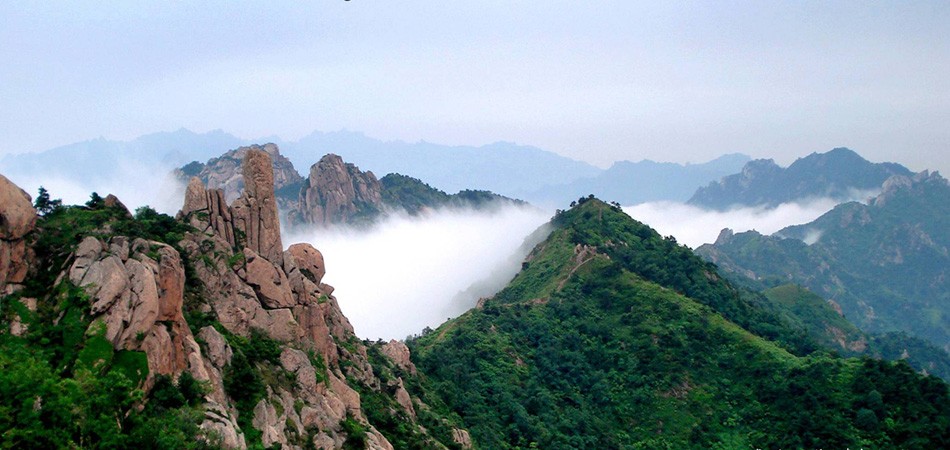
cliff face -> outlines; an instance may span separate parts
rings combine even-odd
[[[245,188],[245,176],[242,168],[245,157],[250,150],[262,151],[271,157],[273,172],[273,184],[278,204],[282,209],[288,209],[292,207],[304,180],[296,170],[290,160],[280,154],[278,146],[272,143],[262,145],[254,145],[235,149],[227,152],[219,157],[213,158],[204,163],[194,162],[176,171],[177,177],[185,181],[196,175],[208,188],[222,190],[225,200],[231,202],[238,198]]]
[[[311,167],[308,179],[300,193],[297,209],[289,215],[298,223],[324,225],[339,223],[350,223],[369,222],[378,216],[383,206],[380,182],[372,172],[362,172],[355,165],[343,162],[342,158],[334,154],[328,154]]]
[[[31,259],[31,252],[24,237],[33,230],[36,220],[36,212],[32,205],[31,199],[29,195],[6,178],[0,174],[0,295],[5,295],[16,289],[19,284],[25,281]]]
[[[256,329],[285,344],[278,363],[296,381],[290,386],[268,386],[266,396],[253,407],[253,426],[262,432],[262,442],[266,447],[275,443],[295,447],[294,437],[305,436],[319,448],[339,448],[347,438],[341,424],[350,419],[367,425],[366,448],[391,449],[389,441],[369,423],[362,409],[360,395],[347,382],[355,382],[380,391],[381,385],[368,361],[366,349],[357,338],[332,293],[332,287],[321,282],[325,269],[322,253],[308,244],[296,244],[282,250],[269,154],[251,149],[245,154],[243,174],[245,185],[243,194],[228,207],[221,205],[222,191],[214,189],[206,190],[196,178],[190,183],[180,217],[196,227],[198,232],[188,234],[181,245],[189,259],[205,261],[194,268],[208,302],[206,306],[227,331],[239,336],[251,337]],[[212,394],[233,417],[235,408],[221,386]],[[209,361],[218,372],[228,363],[223,355],[217,363]],[[213,336],[216,330],[205,328],[202,332]],[[213,369],[207,379],[218,379]],[[228,354],[227,348],[217,354]]]
[[[191,180],[177,221],[166,216],[162,226],[185,230],[166,242],[122,235],[157,224],[134,218],[118,203],[59,211],[102,220],[67,254],[42,250],[53,268],[42,268],[58,286],[74,286],[83,293],[72,297],[76,307],[70,313],[55,293],[28,298],[20,294],[10,300],[26,308],[14,310],[9,333],[38,343],[41,330],[36,314],[70,323],[51,325],[80,327],[80,349],[103,345],[112,348],[92,366],[111,370],[112,352],[139,355],[138,387],[146,393],[140,405],[155,402],[148,393],[167,380],[181,380],[185,372],[204,386],[198,438],[225,448],[278,445],[286,449],[313,447],[327,449],[343,448],[394,449],[392,442],[375,425],[382,422],[390,436],[432,449],[453,445],[452,436],[465,434],[463,430],[443,429],[437,439],[428,431],[448,424],[425,409],[429,421],[423,429],[417,410],[422,404],[407,391],[402,377],[395,375],[397,364],[407,364],[409,351],[397,352],[399,363],[380,356],[371,365],[369,348],[358,339],[333,294],[333,288],[321,281],[326,271],[322,254],[309,244],[295,244],[284,250],[281,240],[271,158],[267,152],[251,148],[242,152],[243,193],[228,206],[223,189],[207,189],[197,176]],[[0,282],[13,291],[35,267],[27,265],[36,213],[27,194],[0,176],[0,263]],[[81,363],[63,359],[69,373]],[[374,366],[384,369],[385,382]],[[369,398],[374,409],[363,409]]]

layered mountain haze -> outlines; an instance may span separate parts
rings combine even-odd
[[[700,188],[723,177],[736,173],[751,159],[747,156],[742,154],[731,154],[721,156],[705,163],[695,164],[680,164],[645,160],[637,162],[625,161],[617,161],[609,168],[592,177],[581,178],[568,183],[548,186],[538,190],[521,194],[518,196],[540,205],[551,205],[558,208],[567,201],[592,194],[599,198],[609,199],[627,205],[660,201],[685,202]]]
[[[896,163],[871,163],[848,148],[837,148],[822,154],[814,153],[799,159],[786,168],[779,167],[773,160],[754,160],[745,165],[740,173],[731,175],[698,190],[689,200],[689,204],[711,209],[724,210],[739,206],[756,206],[775,207],[784,203],[805,201],[818,198],[830,198],[840,202],[867,198],[867,191],[877,191],[888,178],[895,175],[910,176],[910,170]]]

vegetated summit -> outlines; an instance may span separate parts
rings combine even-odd
[[[950,407],[947,384],[938,378],[919,375],[905,363],[865,359],[843,359],[825,351],[803,329],[770,312],[767,299],[733,286],[719,275],[715,266],[696,257],[690,250],[629,217],[618,208],[595,199],[582,199],[578,205],[554,217],[555,231],[533,251],[509,286],[471,311],[408,342],[416,363],[432,390],[464,422],[478,446],[495,449],[514,448],[850,448],[865,447],[929,448],[950,445]]]

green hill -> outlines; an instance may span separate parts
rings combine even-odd
[[[478,308],[408,342],[428,388],[462,419],[479,448],[819,448],[874,447],[931,448],[950,446],[950,402],[947,385],[937,378],[920,376],[904,363],[839,358],[817,351],[798,325],[769,309],[770,301],[735,288],[717,274],[715,267],[612,206],[588,199],[555,217],[552,235],[535,249],[508,287]]]
[[[715,244],[701,246],[696,252],[724,269],[753,279],[764,285],[792,282],[802,285],[825,298],[834,301],[848,319],[867,332],[880,333],[900,331],[926,340],[939,347],[950,350],[950,184],[937,174],[924,172],[913,177],[894,177],[885,186],[884,192],[868,204],[848,203],[840,205],[811,223],[786,228],[771,236],[750,232],[737,234],[723,233]]]

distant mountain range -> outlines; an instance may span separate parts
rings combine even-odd
[[[272,142],[279,146],[283,155],[299,168],[308,167],[327,153],[333,153],[367,171],[381,175],[396,173],[423,180],[435,189],[451,193],[466,189],[487,190],[510,197],[523,199],[541,207],[563,208],[573,199],[591,194],[626,204],[657,200],[685,201],[698,187],[738,171],[749,160],[748,156],[737,154],[726,155],[702,164],[679,164],[648,161],[619,161],[606,170],[534,147],[501,142],[480,146],[452,146],[423,142],[411,143],[373,139],[357,132],[315,132],[297,141],[287,141],[277,137],[254,140],[243,139],[219,130],[202,134],[182,129],[172,132],[162,132],[145,135],[130,141],[98,139],[71,144],[34,154],[7,155],[0,160],[0,170],[10,175],[60,176],[93,181],[113,178],[129,162],[168,171],[195,161],[203,162],[239,147]]]
[[[721,156],[706,163],[694,164],[682,164],[644,160],[638,162],[622,161],[616,162],[608,169],[592,177],[578,179],[568,183],[548,186],[532,192],[517,195],[539,205],[559,205],[565,199],[572,199],[593,194],[597,197],[627,205],[660,200],[684,202],[701,186],[737,172],[750,160],[749,156],[736,153]]]
[[[689,200],[689,204],[709,209],[726,210],[736,206],[756,206],[775,207],[783,203],[819,198],[832,198],[839,201],[855,200],[867,191],[879,190],[883,182],[893,175],[909,176],[913,172],[897,163],[871,163],[847,148],[837,148],[823,154],[815,153],[799,159],[786,168],[779,167],[772,159],[761,159],[748,162],[739,173],[724,178],[698,190]]]
[[[753,231],[735,234],[725,229],[715,243],[699,247],[696,252],[725,270],[740,274],[765,284],[798,283],[828,299],[849,319],[864,330],[871,332],[901,331],[922,338],[950,352],[950,185],[940,174],[924,172],[911,176],[894,176],[884,183],[882,193],[866,204],[851,202],[840,205],[811,223],[786,228],[768,237]]]

